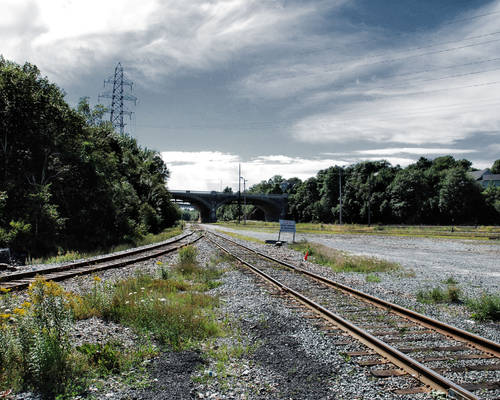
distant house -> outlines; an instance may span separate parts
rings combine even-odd
[[[500,187],[500,174],[492,174],[489,168],[479,171],[474,171],[470,173],[474,178],[477,182],[478,182],[485,188],[491,185],[495,186],[496,187]]]

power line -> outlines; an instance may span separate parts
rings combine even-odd
[[[476,19],[488,16],[495,15],[500,13],[500,11],[494,11],[496,12],[492,12],[478,15],[465,18],[457,20],[454,20],[446,23],[440,24],[443,25],[449,25],[467,21],[469,20]]]

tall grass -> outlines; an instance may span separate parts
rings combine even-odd
[[[402,267],[396,263],[371,257],[367,257],[352,255],[346,253],[321,244],[310,242],[298,242],[300,243],[291,244],[290,247],[301,252],[306,253],[313,258],[314,262],[327,266],[338,272],[354,272],[370,274],[377,272],[384,272],[397,271]]]
[[[489,320],[496,321],[500,321],[500,294],[495,295],[483,293],[479,298],[475,299],[470,299],[466,300],[466,304],[468,308],[472,311],[472,318],[481,321]]]
[[[68,392],[72,387],[81,381],[81,373],[84,368],[79,358],[73,353],[69,337],[69,333],[73,322],[70,296],[55,283],[37,279],[28,290],[30,301],[25,303],[20,307],[12,309],[4,309],[0,317],[0,381],[1,387],[10,387],[16,389],[34,390],[41,394],[43,398],[53,398],[59,394]]]
[[[218,305],[218,298],[202,293],[218,285],[215,280],[220,277],[220,272],[213,267],[201,268],[196,262],[196,249],[191,246],[185,246],[179,253],[179,261],[173,271],[167,271],[163,268],[159,270],[159,277],[142,275],[116,283],[112,288],[96,281],[95,285],[98,289],[91,291],[82,297],[80,301],[75,303],[75,314],[77,318],[86,318],[93,315],[132,327],[141,334],[151,335],[161,343],[179,349],[190,345],[194,341],[215,335],[220,331],[212,309]]]
[[[445,290],[440,287],[435,287],[430,289],[420,290],[417,294],[417,300],[423,303],[429,304],[440,303],[461,303],[461,290],[456,286],[450,283]]]
[[[131,242],[122,244],[104,249],[100,249],[93,252],[80,252],[73,250],[69,250],[59,249],[58,253],[52,256],[39,258],[28,258],[27,263],[32,265],[41,264],[62,263],[76,260],[86,258],[127,250],[131,248],[144,246],[164,241],[170,238],[182,234],[182,227],[177,226],[175,227],[166,229],[162,232],[158,234],[148,234]]]

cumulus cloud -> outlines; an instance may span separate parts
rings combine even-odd
[[[275,175],[280,175],[286,178],[297,177],[303,180],[315,175],[321,169],[334,165],[345,165],[346,162],[328,157],[317,159],[310,159],[277,155],[255,157],[248,160],[243,160],[237,155],[218,152],[162,152],[162,157],[171,172],[171,176],[168,182],[169,188],[173,190],[214,190],[219,191],[230,185],[236,191],[238,187],[238,164],[241,164],[241,172],[243,177],[248,180],[247,187],[268,179]]]

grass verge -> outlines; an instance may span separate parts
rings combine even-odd
[[[218,230],[218,232],[222,233],[237,239],[263,244],[265,243],[265,241],[249,236],[244,235],[228,231],[222,230]]]
[[[370,274],[378,272],[391,272],[400,270],[401,266],[396,263],[378,259],[373,257],[367,257],[351,255],[324,245],[312,242],[299,242],[289,245],[293,249],[299,251],[305,254],[308,253],[316,263],[330,267],[336,272],[354,272]]]
[[[72,250],[66,250],[60,249],[57,255],[48,257],[28,259],[26,263],[32,265],[41,264],[62,263],[76,260],[86,258],[127,250],[131,248],[144,246],[164,241],[181,234],[183,230],[181,226],[177,226],[165,230],[158,234],[148,234],[133,242],[119,245],[106,249],[102,249],[94,252],[84,253]]]
[[[493,241],[497,243],[500,238],[500,227],[496,226],[432,226],[390,225],[374,225],[370,226],[357,224],[345,224],[341,225],[335,224],[311,223],[297,223],[296,228],[298,233],[321,234],[365,234],[399,236],[440,238],[453,239],[468,239]],[[279,228],[279,223],[275,222],[253,221],[247,221],[246,225],[235,223],[237,222],[223,222],[217,223],[217,225],[242,230],[258,230],[264,232],[276,232]]]

